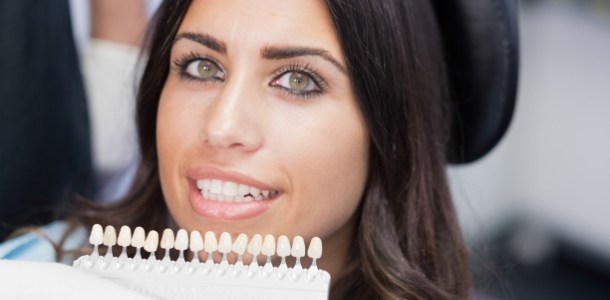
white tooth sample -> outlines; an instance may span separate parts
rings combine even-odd
[[[131,229],[127,226],[123,225],[120,230],[117,241],[117,244],[122,247],[122,252],[120,256],[121,259],[126,259],[127,257],[126,247],[130,245],[131,243]]]
[[[222,232],[220,236],[219,242],[218,245],[218,250],[220,253],[227,254],[231,252],[232,244],[232,239],[230,234],[226,232]]]
[[[123,225],[125,226],[122,226],[119,232],[118,239],[118,245],[122,247],[126,247],[131,245],[131,231],[130,227]]]
[[[244,202],[250,202],[254,200],[254,198],[249,195],[244,197]]]
[[[275,252],[276,245],[274,236],[270,234],[267,234],[264,239],[261,251],[263,255],[268,256],[272,256],[276,253]]]
[[[175,242],[174,244],[174,248],[180,251],[182,251],[187,250],[189,246],[188,237],[188,233],[185,229],[181,229],[177,231]]]
[[[160,247],[165,250],[165,253],[163,259],[164,262],[168,262],[170,261],[169,252],[170,254],[170,249],[174,247],[175,238],[174,235],[173,231],[168,228],[163,231],[160,243]]]
[[[200,190],[204,190],[204,180],[197,180],[196,183],[197,188]]]
[[[258,197],[256,196],[260,195],[260,190],[258,188],[252,187],[251,186],[250,193],[251,195],[255,197]]]
[[[318,237],[314,237],[311,241],[309,247],[307,251],[307,256],[315,260],[320,258],[322,254],[322,242],[320,238]]]
[[[89,243],[96,246],[101,244],[103,243],[104,235],[103,229],[101,225],[99,224],[93,224],[89,239]]]
[[[102,226],[99,224],[93,224],[89,239],[89,243],[95,246],[91,254],[91,256],[95,257],[99,256],[98,247],[99,245],[103,243],[103,237],[104,235]]]
[[[289,256],[291,251],[290,244],[288,237],[284,235],[282,235],[278,237],[277,246],[277,255],[281,257],[281,261],[280,265],[278,269],[283,272],[286,272],[288,269],[286,262],[286,256]]]
[[[218,250],[218,243],[215,234],[211,231],[207,231],[205,234],[204,246],[204,250],[209,253],[213,252]]]
[[[194,252],[200,251],[204,249],[203,240],[201,235],[199,231],[195,230],[190,233],[190,244],[189,249]]]
[[[237,183],[233,182],[225,182],[223,185],[222,193],[226,196],[232,197],[236,195],[237,195],[237,187],[238,187]]]
[[[291,255],[296,258],[295,266],[293,267],[293,271],[298,274],[299,273],[303,270],[301,264],[300,259],[305,256],[305,251],[306,253],[304,239],[300,236],[295,236],[293,240],[291,252]]]
[[[212,179],[210,185],[210,191],[213,193],[218,194],[222,192],[222,181],[216,179]]]
[[[136,248],[136,253],[134,257],[136,259],[141,259],[141,255],[140,250],[145,244],[145,233],[143,228],[138,226],[139,227],[136,227],[132,235],[131,243],[131,247],[132,246]]]
[[[293,240],[292,248],[291,250],[291,254],[293,257],[300,258],[305,256],[305,246],[304,239],[300,236],[295,236]]]
[[[199,257],[198,252],[204,249],[204,246],[202,237],[199,231],[195,230],[190,233],[190,243],[189,248],[193,253],[193,258],[191,262],[192,263],[199,263]]]
[[[245,253],[247,246],[248,242],[248,238],[246,234],[242,233],[238,235],[238,236],[235,240],[232,246],[232,251],[241,256]]]
[[[141,248],[144,246],[145,242],[145,232],[143,228],[138,226],[135,229],[132,236],[131,245],[132,246],[136,248]]]
[[[105,227],[103,239],[103,244],[110,247],[110,246],[114,246],[116,243],[116,232],[114,227],[109,225]]]
[[[108,246],[107,251],[105,255],[106,258],[110,259],[112,256],[112,246],[116,245],[116,232],[114,227],[109,225],[107,225],[104,231],[103,244],[107,246]]]
[[[270,193],[270,191],[268,190],[262,190],[261,193],[264,198],[268,198]]]
[[[203,182],[202,186],[204,190],[208,190],[209,191],[211,183],[211,180],[208,179],[204,179]]]
[[[155,257],[154,252],[156,252],[158,247],[159,237],[158,232],[154,230],[153,230],[148,233],[148,234],[145,241],[144,248],[147,252],[151,253],[149,259],[153,260]]]
[[[252,238],[248,244],[247,248],[247,252],[255,256],[259,255],[261,251],[262,245],[262,236],[259,234],[255,234]],[[254,258],[252,262],[256,261]]]
[[[240,195],[244,196],[250,192],[250,187],[246,185],[242,184],[241,183],[238,187],[237,192],[238,195]]]
[[[262,242],[263,240],[261,235],[260,234],[256,234],[254,235],[253,235],[247,247],[247,252],[252,255],[252,260],[249,266],[250,273],[251,272],[255,272],[258,268],[257,256],[260,254],[262,246]]]
[[[174,235],[173,231],[168,228],[164,230],[161,239],[160,246],[163,250],[164,249],[168,250],[174,247],[175,238]]]
[[[184,262],[184,250],[187,250],[189,246],[188,237],[188,232],[184,229],[180,229],[177,231],[176,238],[174,244],[174,248],[179,251],[179,257],[177,261],[180,262]]]
[[[278,237],[277,244],[277,255],[283,258],[291,255],[291,248],[289,240],[287,236],[283,235],[282,235]]]
[[[257,201],[259,201],[263,199],[263,198],[260,194],[256,196],[255,199]]]

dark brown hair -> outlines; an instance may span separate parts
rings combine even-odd
[[[343,278],[333,283],[331,298],[360,299],[464,299],[470,296],[471,283],[464,243],[458,226],[445,175],[445,156],[450,120],[447,76],[437,24],[429,0],[326,0],[339,37],[354,90],[366,121],[371,141],[368,181],[359,210],[357,232],[353,242],[352,264]],[[153,21],[147,47],[149,57],[141,82],[137,99],[137,121],[142,160],[132,189],[124,199],[106,206],[89,205],[79,211],[79,219],[87,226],[94,224],[141,226],[147,229],[163,230],[171,220],[164,202],[158,175],[156,143],[156,118],[159,98],[169,71],[170,55],[173,40],[190,4],[190,0],[171,0],[162,4]]]

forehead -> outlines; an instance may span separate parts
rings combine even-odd
[[[331,17],[324,1],[320,0],[255,0],[194,0],[191,5],[180,27],[179,32],[197,32],[209,34],[222,41],[227,45],[228,53],[236,48],[261,47],[271,45],[310,46],[323,48],[338,57],[342,57],[339,44]]]

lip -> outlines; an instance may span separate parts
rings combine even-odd
[[[225,171],[215,167],[206,166],[202,167],[194,167],[187,170],[186,174],[189,187],[189,199],[191,206],[196,213],[206,218],[220,220],[243,220],[256,217],[266,212],[279,197],[282,192],[262,182],[248,176],[235,172]],[[277,195],[271,199],[265,200],[245,202],[224,202],[208,200],[203,197],[196,185],[196,181],[200,179],[219,179],[225,181],[232,181],[238,183],[245,184],[263,190],[271,190],[278,191]]]

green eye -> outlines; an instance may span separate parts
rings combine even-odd
[[[211,60],[203,58],[198,58],[188,63],[184,72],[191,77],[201,80],[208,81],[220,81],[224,80],[224,73],[217,63]]]
[[[290,71],[284,73],[275,79],[272,85],[277,86],[285,90],[290,93],[294,94],[303,95],[311,95],[309,94],[320,92],[320,88],[319,86],[311,75],[305,72],[299,71]]]
[[[210,79],[216,77],[217,74],[219,70],[219,67],[214,63],[208,60],[203,60],[199,62],[198,67],[198,73],[200,77],[206,79]]]
[[[288,79],[290,87],[290,88],[296,92],[303,92],[309,87],[311,79],[308,75],[300,72],[291,72],[290,75]]]

